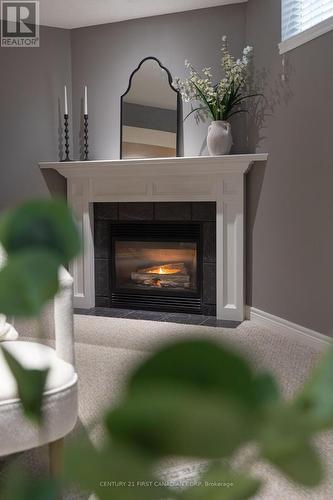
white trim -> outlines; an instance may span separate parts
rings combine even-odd
[[[324,348],[331,344],[333,340],[329,337],[320,333],[297,324],[250,306],[246,306],[246,318],[270,330],[279,334],[284,334],[306,343],[316,348],[320,347]]]
[[[106,160],[73,161],[53,162],[40,162],[38,166],[42,169],[53,169],[57,171],[66,178],[99,176],[113,176],[116,174],[125,175],[129,172],[132,176],[137,170],[138,176],[143,167],[148,174],[159,172],[169,177],[171,167],[177,175],[190,175],[197,173],[208,173],[246,173],[250,166],[254,162],[265,162],[268,158],[268,153],[255,153],[253,154],[241,154],[214,156],[179,157],[159,158],[131,159],[119,160],[121,159]]]
[[[279,45],[279,53],[283,54],[316,38],[332,30],[333,30],[333,16],[329,18],[302,32],[299,33],[283,41]]]

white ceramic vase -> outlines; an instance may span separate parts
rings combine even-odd
[[[218,121],[212,121],[208,128],[207,143],[209,154],[212,156],[216,156],[229,154],[231,148],[233,143],[231,132],[231,126],[229,122],[220,120]]]

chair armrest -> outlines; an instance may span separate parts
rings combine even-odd
[[[54,313],[55,335],[55,344],[57,355],[62,359],[70,364],[74,365],[74,329],[73,306],[73,279],[65,268],[61,267],[59,270],[59,290],[54,299]]]

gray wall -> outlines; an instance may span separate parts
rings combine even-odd
[[[41,28],[41,40],[39,48],[0,48],[0,65],[1,69],[0,90],[0,208],[7,207],[25,199],[37,196],[47,196],[50,191],[55,194],[64,193],[65,184],[63,178],[54,172],[49,172],[44,176],[40,173],[37,162],[57,160],[59,151],[58,136],[59,121],[58,110],[58,98],[63,99],[63,86],[66,82],[69,90],[71,85],[71,73],[70,32],[66,30],[47,28]]]
[[[270,157],[266,167],[256,166],[248,178],[248,213],[249,223],[248,246],[248,302],[257,308],[332,336],[333,332],[332,312],[333,308],[332,284],[333,280],[333,231],[332,227],[333,205],[332,189],[333,185],[332,145],[333,137],[333,97],[333,61],[332,57],[333,31],[285,54],[286,82],[281,81],[282,67],[282,57],[278,55],[277,45],[280,40],[280,0],[249,0],[247,12],[247,42],[255,46],[255,65],[256,77],[264,87],[267,101],[258,111],[256,119],[249,122],[249,149],[269,152]]]
[[[1,78],[0,83],[0,205],[5,206],[33,196],[63,191],[64,183],[54,174],[44,180],[36,165],[39,160],[56,160],[58,156],[58,97],[62,97],[64,82],[70,88],[72,60],[75,153],[79,156],[80,117],[84,83],[89,86],[89,129],[91,158],[119,158],[119,117],[120,95],[126,90],[129,76],[140,60],[148,55],[156,56],[176,76],[185,77],[184,60],[185,56],[200,68],[204,65],[211,66],[218,76],[220,36],[226,33],[230,39],[232,52],[237,54],[246,42],[255,46],[255,81],[259,88],[264,88],[266,100],[262,101],[249,120],[247,145],[241,122],[235,124],[235,151],[269,151],[270,157],[266,167],[255,165],[248,178],[247,201],[248,218],[247,251],[247,302],[255,307],[333,336],[331,313],[333,304],[332,293],[333,272],[332,267],[333,243],[332,219],[333,209],[333,169],[331,157],[333,102],[332,96],[333,62],[331,55],[333,31],[288,53],[285,58],[286,80],[282,81],[282,58],[278,54],[277,44],[280,40],[280,0],[249,0],[248,4],[243,4],[79,29],[70,31],[42,28],[41,49],[0,49]],[[185,156],[204,154],[207,124],[196,124],[192,118],[185,123]]]
[[[94,159],[119,158],[120,124],[120,97],[127,89],[129,76],[145,56],[155,56],[168,68],[173,76],[185,77],[184,59],[189,59],[196,67],[211,66],[216,76],[220,77],[220,54],[221,38],[225,33],[230,39],[230,48],[236,54],[242,50],[245,40],[245,4],[234,5],[175,14],[72,30],[72,61],[73,93],[76,97],[74,104],[74,128],[75,150],[78,157],[80,150],[79,131],[78,126],[82,109],[83,85],[88,84],[90,156]],[[196,125],[195,120],[192,116],[185,124],[184,130],[185,156],[203,154],[207,151],[205,143],[208,123]],[[245,148],[242,139],[241,120],[235,132],[236,150]]]

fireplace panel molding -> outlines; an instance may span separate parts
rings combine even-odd
[[[72,263],[70,269],[74,278],[74,306],[81,308],[90,308],[95,306],[94,248],[94,227],[93,204],[99,202],[181,202],[212,201],[216,202],[216,271],[217,293],[217,319],[243,321],[245,312],[244,285],[244,196],[245,176],[254,162],[266,162],[268,154],[261,154],[208,157],[95,161],[49,162],[39,164],[41,169],[54,169],[67,179],[67,199],[77,219],[82,237],[82,255]]]

